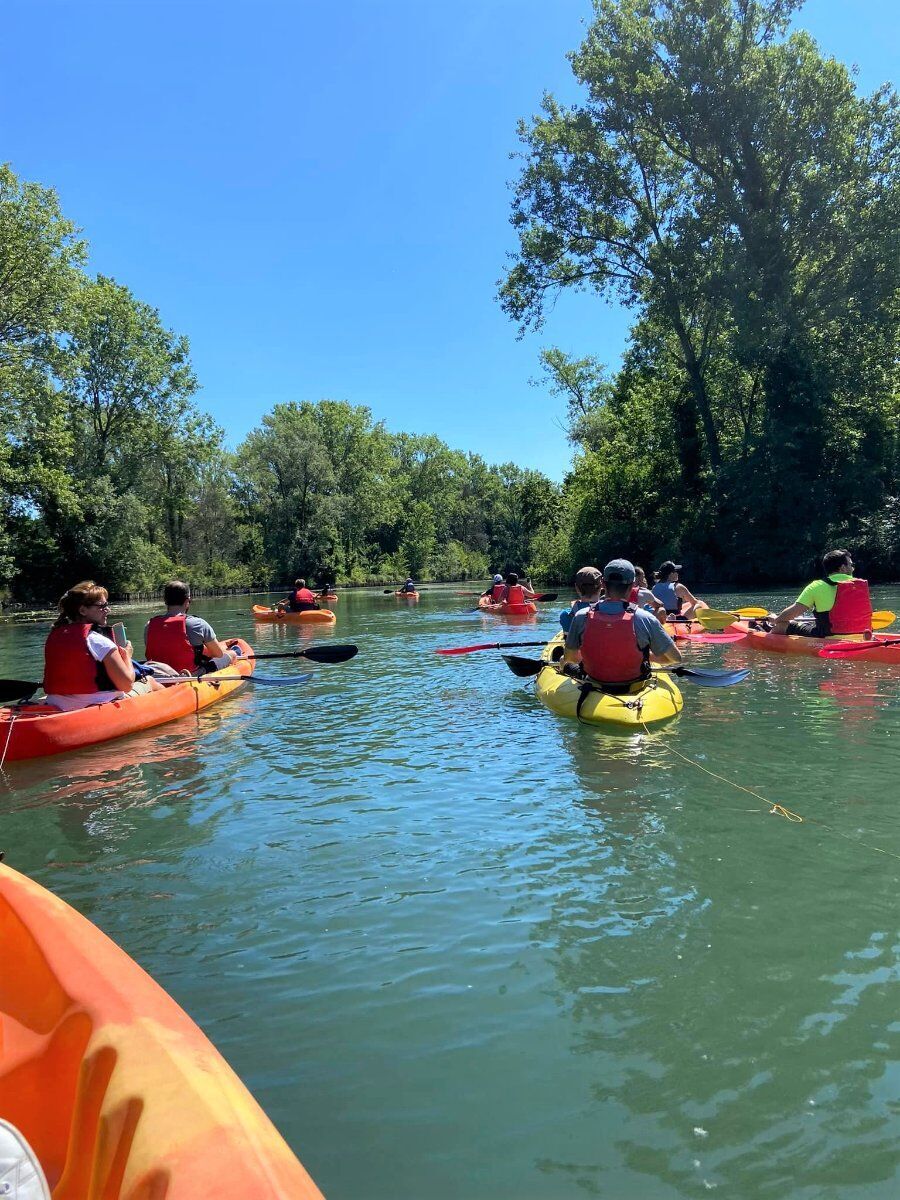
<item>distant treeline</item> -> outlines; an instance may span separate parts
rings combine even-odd
[[[548,347],[542,356],[552,392],[566,398],[574,462],[562,486],[513,464],[490,465],[433,437],[390,433],[365,408],[334,400],[278,404],[232,453],[221,430],[191,400],[197,388],[185,338],[165,328],[156,311],[115,280],[85,274],[86,247],[50,190],[0,169],[0,593],[21,601],[47,601],[79,577],[96,577],[117,593],[151,592],[175,574],[203,588],[267,588],[301,575],[337,583],[470,578],[515,567],[545,582],[569,580],[577,566],[624,553],[650,569],[666,556],[689,562],[691,583],[780,582],[807,574],[824,547],[847,544],[872,578],[900,577],[900,185],[900,109],[891,88],[860,97],[845,66],[823,56],[806,33],[787,31],[797,0],[595,0],[595,18],[572,62],[585,99],[571,108],[546,97],[543,114],[520,126],[525,155],[511,214],[520,241],[516,259],[500,285],[500,303],[522,327],[539,325],[549,296],[568,287],[616,297],[635,312],[622,370],[610,376],[587,348],[582,358]]]

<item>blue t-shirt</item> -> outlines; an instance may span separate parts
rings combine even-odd
[[[649,649],[652,654],[661,655],[675,648],[675,644],[654,615],[643,609],[636,609],[633,615],[633,627],[637,644],[640,649]],[[587,616],[589,608],[585,608],[574,615],[566,639],[566,650],[580,650]],[[593,606],[598,612],[611,615],[622,612],[624,602],[617,600],[603,600]]]
[[[669,581],[661,582],[656,583],[651,590],[654,596],[665,606],[667,613],[676,613],[680,610],[682,601],[675,591],[675,584]]]
[[[561,611],[559,615],[559,622],[563,632],[568,633],[574,616],[578,612],[590,607],[590,601],[578,600],[568,609]]]

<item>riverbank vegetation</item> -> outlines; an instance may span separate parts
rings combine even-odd
[[[575,459],[563,496],[566,563],[597,560],[597,547],[622,547],[651,563],[664,554],[690,562],[692,579],[785,581],[809,570],[824,546],[851,544],[857,564],[880,578],[900,575],[900,479],[898,475],[898,336],[900,309],[900,129],[897,94],[888,87],[862,97],[847,67],[822,55],[808,34],[788,28],[801,0],[595,0],[594,20],[571,62],[585,99],[569,108],[546,95],[542,113],[520,127],[524,150],[512,213],[519,249],[499,291],[504,310],[524,328],[540,325],[547,303],[562,289],[578,289],[623,302],[635,315],[622,369],[610,376],[585,346],[579,358],[552,347],[542,357],[553,388],[567,398]]]
[[[569,108],[545,96],[542,113],[520,127],[524,151],[511,214],[519,245],[498,292],[503,309],[523,328],[540,327],[548,300],[567,288],[628,305],[635,318],[622,367],[610,374],[586,346],[573,353],[551,346],[541,354],[551,393],[566,399],[574,464],[562,485],[512,463],[493,465],[430,436],[391,433],[366,409],[338,399],[279,404],[235,448],[198,404],[188,342],[119,281],[87,273],[87,244],[50,189],[0,167],[0,592],[21,602],[49,600],[74,579],[95,576],[117,593],[152,591],[173,574],[206,588],[268,587],[300,575],[351,582],[472,578],[510,566],[546,581],[568,580],[579,564],[626,552],[649,566],[668,556],[689,561],[693,580],[775,582],[803,576],[828,544],[850,544],[858,564],[875,578],[900,576],[900,458],[898,454],[898,334],[900,310],[900,116],[892,89],[860,96],[850,72],[787,24],[800,3],[790,0],[596,0],[594,20],[571,62],[585,99]]]

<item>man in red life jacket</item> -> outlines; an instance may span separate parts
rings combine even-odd
[[[200,617],[188,615],[191,599],[188,585],[175,579],[164,586],[164,598],[167,609],[166,615],[151,618],[145,628],[146,657],[149,661],[166,664],[178,672],[192,673],[220,669],[233,663],[237,655],[218,640],[212,626]]]
[[[630,602],[636,571],[628,560],[614,559],[604,569],[605,598],[574,615],[567,636],[563,665],[580,663],[586,676],[609,691],[624,691],[650,674],[650,655],[663,666],[677,665],[683,659],[675,644],[653,615]]]
[[[773,617],[772,632],[819,637],[866,633],[871,630],[872,612],[868,583],[853,576],[854,565],[850,553],[843,548],[826,553],[822,558],[823,577],[807,585],[794,603]]]
[[[311,610],[317,608],[315,593],[307,587],[305,579],[296,579],[293,588],[283,603],[287,611],[296,612]]]
[[[535,599],[535,594],[530,588],[519,583],[519,577],[517,573],[511,571],[506,578],[506,582],[499,596],[499,602],[510,604],[523,604],[527,601]]]

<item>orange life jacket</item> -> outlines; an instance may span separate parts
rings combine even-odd
[[[505,603],[512,605],[524,605],[526,601],[525,588],[518,584],[509,586],[505,585],[500,599]]]
[[[494,584],[490,593],[490,599],[492,603],[498,603],[502,600],[505,589],[505,584]]]
[[[650,676],[649,649],[641,649],[637,644],[633,622],[635,606],[623,602],[621,612],[609,614],[599,612],[595,605],[587,613],[581,645],[581,661],[587,675],[601,684],[618,685],[631,683]]]
[[[200,663],[202,656],[202,649],[195,648],[188,639],[186,629],[186,616],[182,613],[178,614],[153,617],[148,624],[145,642],[146,655],[148,659],[167,664],[177,671],[194,671]]]
[[[88,635],[97,628],[92,623],[78,622],[53,628],[45,644],[44,689],[48,695],[85,695],[103,691],[119,691],[110,679],[103,664],[96,661],[87,646]]]
[[[837,589],[834,605],[827,613],[816,613],[816,632],[821,636],[828,636],[834,634],[852,634],[869,632],[872,624],[872,610],[868,582],[863,579],[835,582],[826,576],[825,582]]]

